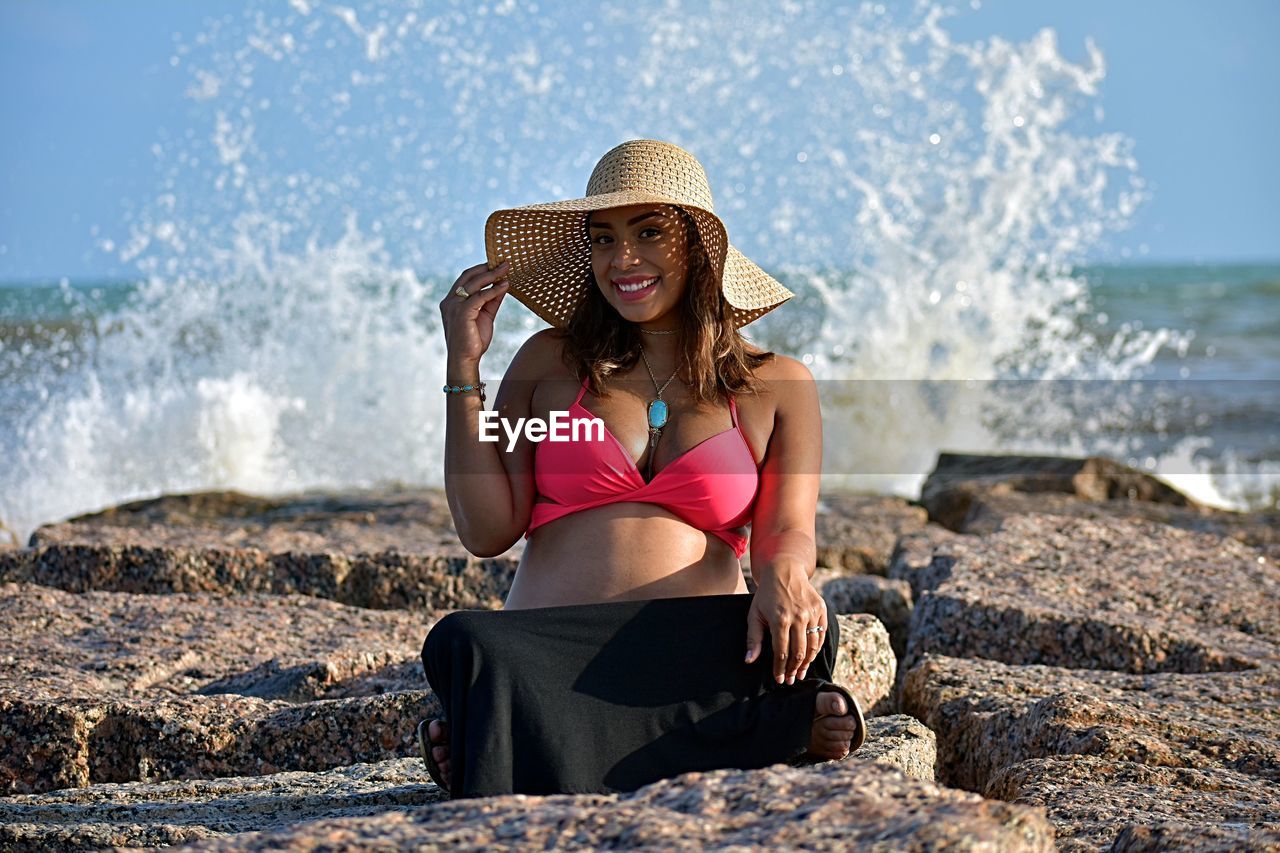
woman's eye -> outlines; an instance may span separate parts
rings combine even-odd
[[[640,236],[645,236],[651,232],[656,236],[661,236],[662,232],[661,229],[654,227],[646,227],[640,232]],[[612,240],[611,236],[606,234],[601,234],[592,239],[592,243],[595,245],[603,245],[602,240]]]

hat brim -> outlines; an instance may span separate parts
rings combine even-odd
[[[692,215],[714,269],[719,273],[735,327],[742,328],[795,295],[729,243],[725,226],[716,214],[699,206],[643,190],[622,190],[579,198],[499,210],[489,215],[485,228],[485,247],[490,270],[506,259],[511,265],[507,278],[511,295],[548,323],[564,329],[590,283],[590,247],[584,226],[584,213],[634,204],[666,204],[679,207]]]

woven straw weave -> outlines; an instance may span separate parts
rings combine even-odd
[[[486,221],[485,238],[488,267],[492,269],[504,260],[510,260],[510,293],[546,321],[556,327],[566,326],[577,303],[591,286],[590,245],[584,223],[590,211],[635,204],[658,203],[679,206],[691,215],[705,245],[713,268],[721,275],[724,293],[735,325],[738,329],[772,310],[795,294],[730,245],[725,227],[717,215],[704,169],[690,153],[672,144],[656,140],[634,140],[615,147],[600,159],[588,182],[586,197],[494,211]]]

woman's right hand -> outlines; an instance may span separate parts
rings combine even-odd
[[[447,358],[450,366],[477,364],[492,342],[495,316],[503,297],[508,289],[508,282],[504,280],[510,269],[510,262],[506,260],[490,271],[485,262],[467,269],[458,278],[441,301],[440,306],[447,350]],[[464,299],[454,291],[460,286],[470,295]]]

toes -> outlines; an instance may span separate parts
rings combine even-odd
[[[435,759],[446,786],[450,783],[451,776],[450,773],[451,763],[449,759],[449,752],[447,747],[437,746],[432,749],[433,756]]]
[[[850,737],[857,729],[857,722],[851,717],[826,717],[815,722],[816,729],[829,735],[836,734],[846,738]]]
[[[825,716],[815,720],[812,728],[809,751],[813,756],[827,760],[841,760],[849,754],[857,723],[848,713],[847,700],[840,693],[833,691],[820,691],[816,703],[816,712]]]
[[[848,746],[836,743],[820,742],[814,741],[810,746],[808,752],[811,757],[823,760],[836,760],[843,759],[848,753]]]
[[[432,756],[438,766],[446,786],[450,784],[450,770],[448,738],[447,728],[443,720],[433,719],[428,723],[428,739],[434,745],[430,748]]]
[[[851,739],[848,733],[830,732],[823,732],[819,731],[814,733],[811,743],[815,745],[822,745],[833,747],[848,748],[851,743]]]
[[[840,693],[833,691],[824,691],[819,694],[819,703],[820,713],[841,716],[847,713],[848,709],[844,698]]]
[[[850,753],[851,741],[847,738],[815,738],[811,744],[810,751],[827,759],[841,759]]]
[[[834,691],[821,691],[818,697],[818,713],[828,715],[814,721],[811,738],[810,753],[828,760],[841,760],[850,754],[853,736],[857,728],[857,722],[849,712],[848,703],[842,694]]]

